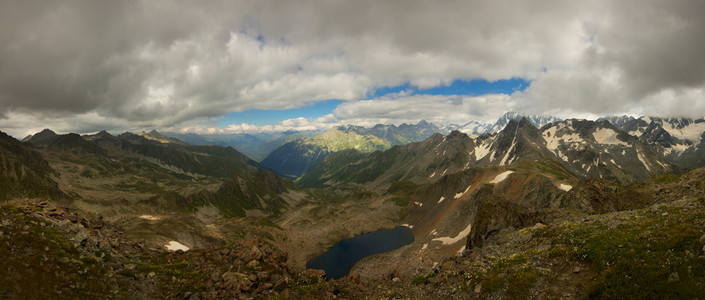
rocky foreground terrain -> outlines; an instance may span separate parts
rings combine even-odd
[[[705,170],[698,170],[682,176],[664,176],[614,192],[623,194],[647,190],[653,192],[651,203],[640,208],[601,214],[568,213],[548,224],[539,223],[522,229],[507,228],[488,237],[483,246],[440,261],[432,268],[416,276],[406,276],[403,270],[390,269],[383,275],[371,278],[354,273],[340,280],[326,280],[324,272],[289,266],[289,255],[268,239],[247,237],[226,246],[173,252],[157,247],[151,248],[132,238],[97,215],[63,208],[41,199],[22,199],[3,203],[0,209],[0,255],[5,259],[0,274],[0,297],[5,298],[171,298],[186,299],[267,298],[272,299],[341,298],[345,299],[380,298],[394,299],[413,298],[465,298],[514,299],[532,298],[549,299],[598,297],[610,298],[628,295],[638,298],[694,298],[705,293],[705,200],[701,193]],[[610,197],[608,190],[597,198],[604,200]]]

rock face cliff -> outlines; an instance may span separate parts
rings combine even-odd
[[[28,145],[23,144],[7,134],[0,132],[0,200],[4,200],[19,197],[34,197],[43,196],[53,198],[64,196],[63,192],[59,189],[57,184],[52,177],[55,173],[41,154],[34,150]]]

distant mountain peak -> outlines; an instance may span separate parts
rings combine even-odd
[[[448,139],[461,138],[469,138],[466,134],[458,130],[452,130],[447,136]]]
[[[105,130],[102,130],[95,135],[97,136],[113,136],[110,133]]]
[[[501,117],[497,121],[487,132],[494,132],[502,130],[511,120],[519,121],[524,118],[536,128],[540,128],[550,123],[560,121],[562,120],[554,116],[546,115],[542,115],[536,114],[532,115],[526,114],[511,111],[506,113]]]
[[[27,142],[36,146],[45,147],[55,141],[59,136],[53,131],[47,128],[33,135],[28,136],[21,141],[23,142]]]
[[[138,135],[147,139],[155,141],[166,144],[167,143],[177,144],[182,145],[188,145],[188,144],[177,139],[166,136],[162,134],[155,130],[152,130],[148,132],[143,131]]]
[[[525,126],[529,126],[533,124],[525,117],[523,117],[519,120],[518,125],[521,127]]]
[[[57,134],[53,131],[47,128],[45,128],[45,129],[38,133],[39,134],[50,134],[54,135]]]
[[[502,131],[512,120],[517,122],[517,126],[523,118],[530,124],[537,128],[540,128],[550,123],[561,121],[559,118],[548,115],[537,115],[539,114],[531,115],[512,111],[508,111],[503,115],[493,124],[484,123],[474,120],[460,126],[460,130],[468,134],[479,135],[487,133],[492,133]]]

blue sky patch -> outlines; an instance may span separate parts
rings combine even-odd
[[[389,87],[379,87],[369,94],[368,99],[375,99],[390,94],[395,94],[404,91],[409,91],[411,95],[459,95],[478,96],[488,94],[511,94],[517,91],[522,91],[530,85],[530,81],[520,78],[514,78],[491,82],[483,79],[468,80],[455,80],[449,85],[420,90],[410,85],[408,82],[402,85]],[[223,120],[217,121],[218,126],[224,127],[230,124],[237,124],[246,123],[258,126],[275,124],[280,121],[301,117],[310,118],[314,119],[332,113],[334,109],[345,101],[339,100],[329,100],[316,103],[312,105],[296,109],[276,110],[249,110],[242,112],[226,114]]]
[[[410,95],[418,95],[422,94],[431,95],[459,95],[478,96],[486,94],[511,94],[517,91],[522,91],[530,85],[530,81],[520,78],[513,78],[511,79],[505,79],[491,82],[483,79],[465,80],[455,80],[449,85],[440,86],[428,89],[424,89],[420,90],[411,86],[408,82],[402,85],[390,87],[382,87],[374,90],[370,95],[370,99],[377,98],[389,94],[398,93],[404,91],[410,91]]]
[[[485,80],[476,79],[469,81],[458,80],[454,81],[448,86],[441,86],[419,91],[416,94],[442,95],[459,95],[478,96],[486,94],[511,94],[517,91],[523,91],[531,82],[520,78],[511,78],[513,79],[500,80],[492,82]]]
[[[345,101],[339,100],[329,100],[325,101],[317,102],[315,104],[301,108],[281,110],[249,110],[242,112],[230,113],[225,115],[224,119],[219,120],[217,123],[218,126],[224,127],[231,124],[236,124],[247,123],[253,125],[259,126],[275,124],[279,121],[301,117],[312,118],[317,118],[329,114],[340,104]]]

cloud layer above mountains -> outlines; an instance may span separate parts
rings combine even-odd
[[[302,107],[322,100],[335,99],[347,100],[329,116],[300,122],[312,124],[398,122],[425,119],[432,121],[483,120],[496,117],[507,109],[536,113],[605,115],[619,113],[695,116],[705,116],[705,1],[681,1],[640,0],[610,1],[277,1],[171,1],[150,0],[118,1],[0,1],[0,128],[13,132],[49,127],[67,131],[88,131],[95,129],[150,127],[157,128],[202,127],[226,113],[255,109],[284,109]],[[375,88],[405,84],[422,89],[448,84],[456,80],[485,79],[491,81],[516,77],[532,81],[526,90],[508,95],[462,96],[397,95],[368,99]]]

